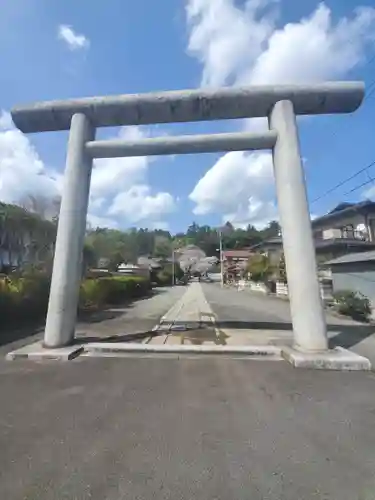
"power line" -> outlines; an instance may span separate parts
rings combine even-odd
[[[375,180],[374,178],[370,178],[370,180],[366,181],[363,183],[353,188],[344,194],[343,196],[345,196],[363,187],[364,186],[375,182]]]
[[[370,168],[375,164],[375,160],[368,165],[362,168],[355,173],[349,177],[344,179],[321,195],[316,198],[312,200],[311,204],[316,202],[323,198],[348,182]],[[375,78],[369,84],[367,93],[363,102],[366,102],[375,92]],[[359,186],[352,191],[344,194],[343,197],[350,193],[371,182],[375,182],[375,180],[373,179]],[[368,64],[375,60],[375,54],[370,60]],[[335,131],[331,138],[335,137],[338,133],[338,131]],[[348,118],[352,118],[355,115],[351,114]]]
[[[363,106],[375,93],[375,79],[370,82],[367,88],[367,92],[363,101]],[[327,135],[330,136],[330,141],[336,138],[341,133],[342,129],[339,127],[331,133]],[[311,203],[313,203],[324,197],[332,191],[328,191],[330,192],[325,193],[321,196],[313,200]],[[352,113],[347,115],[347,119],[352,120],[357,114]],[[363,171],[370,167],[368,166],[356,174],[355,173],[354,177]],[[339,186],[335,186],[334,190],[342,185],[341,183]],[[335,140],[333,146],[338,143]],[[315,159],[313,163],[317,163],[317,159]],[[375,54],[372,59],[375,60]],[[332,144],[330,149],[332,153]],[[321,155],[318,155],[319,160]],[[349,181],[352,177],[348,179]],[[345,180],[344,184],[347,181]]]
[[[365,63],[364,67],[369,66],[374,60],[375,62],[375,54]]]
[[[311,203],[314,203],[325,197],[354,178],[366,171],[374,165],[375,165],[375,160],[372,162],[363,168],[362,168],[349,177],[344,179],[334,186],[321,195],[314,199]],[[373,181],[373,180],[366,182],[368,183]],[[345,193],[348,194],[350,193]]]
[[[331,188],[321,195],[314,199],[311,203],[312,204],[318,201],[334,191],[348,182],[370,168],[375,164],[375,160],[365,167],[361,169],[351,176],[343,180],[336,185]],[[367,91],[364,99],[363,104],[367,102],[375,92],[375,78],[367,86]],[[373,179],[365,183],[344,194],[344,196],[358,189],[371,182],[375,182],[375,180]],[[375,54],[365,63],[364,67],[368,66],[375,61]],[[331,136],[331,140],[337,136],[340,130],[335,130]],[[355,115],[350,113],[349,117],[350,119]]]

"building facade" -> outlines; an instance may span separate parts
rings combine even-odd
[[[240,249],[236,250],[226,250],[222,252],[224,274],[227,279],[234,279],[243,275],[246,271],[246,270],[250,257],[255,253],[247,249]]]
[[[328,261],[325,265],[330,269],[332,278],[333,290],[335,292],[346,290],[358,292],[366,296],[371,302],[373,310],[375,306],[375,251],[370,251],[347,255]]]
[[[318,264],[320,264],[332,259],[348,254],[369,251],[375,248],[375,203],[370,201],[366,201],[358,204],[341,204],[329,213],[312,221],[312,227]],[[283,250],[281,235],[264,241],[252,247],[251,250],[264,254],[268,256],[272,264],[277,264],[280,260]]]

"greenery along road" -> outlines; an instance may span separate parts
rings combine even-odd
[[[84,253],[85,264],[89,266],[96,265],[99,258],[108,259],[113,266],[124,261],[135,262],[139,256],[170,257],[173,249],[181,248],[187,245],[196,245],[208,256],[218,256],[218,235],[217,228],[193,223],[188,228],[186,232],[182,232],[172,235],[169,231],[131,228],[127,230],[119,230],[104,228],[88,228],[86,238]],[[51,261],[53,253],[56,235],[59,201],[30,196],[21,202],[21,206],[0,203],[0,270],[10,262],[14,265],[21,265],[27,261],[35,264],[41,262]],[[259,230],[250,225],[245,229],[235,229],[228,221],[223,228],[224,249],[240,248],[258,243],[263,240],[278,234],[280,228],[277,222],[273,221],[266,228]]]
[[[127,231],[100,228],[89,230],[87,235],[86,242],[93,255],[108,258],[119,261],[127,260],[131,261],[136,259],[139,255],[151,255],[155,257],[170,257],[173,249],[184,247],[188,245],[195,245],[202,249],[207,256],[218,256],[218,229],[206,225],[200,226],[193,222],[188,228],[186,232],[181,232],[174,235],[167,231],[159,230],[138,229],[134,228]],[[278,235],[280,228],[278,223],[274,221],[262,230],[258,230],[253,226],[249,225],[246,229],[235,229],[228,221],[223,227],[223,241],[225,249],[241,248],[253,245],[265,239]]]

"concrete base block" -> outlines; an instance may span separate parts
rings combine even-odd
[[[37,342],[11,352],[6,355],[6,360],[11,361],[22,359],[27,359],[36,361],[47,360],[68,361],[76,357],[83,352],[83,345],[75,345],[58,348],[44,348],[42,342]]]
[[[338,370],[355,371],[362,370],[366,371],[371,370],[371,362],[366,358],[341,347],[337,347],[331,350],[321,352],[309,353],[303,352],[291,347],[282,347],[282,357],[289,362],[296,368],[324,369],[329,370]]]
[[[132,353],[157,353],[182,354],[211,354],[215,355],[226,354],[239,354],[249,356],[254,356],[267,358],[271,357],[276,358],[281,360],[281,347],[265,345],[230,346],[182,344],[157,344],[113,343],[90,343],[85,346],[85,353],[94,356],[104,352],[119,353],[123,352]]]

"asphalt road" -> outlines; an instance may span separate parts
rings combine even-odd
[[[217,318],[218,325],[222,328],[231,328],[235,330],[250,329],[254,332],[258,332],[259,339],[263,334],[279,336],[282,344],[288,341],[292,342],[292,329],[289,302],[272,296],[266,296],[258,292],[242,291],[238,292],[235,288],[227,288],[221,289],[220,284],[203,284],[204,294]],[[375,368],[375,330],[374,325],[361,324],[347,318],[334,316],[328,313],[326,315],[328,333],[331,347],[338,345],[351,350],[370,359]]]
[[[170,288],[155,288],[150,296],[142,299],[136,300],[127,304],[111,308],[85,317],[85,319],[78,322],[76,328],[76,338],[96,341],[112,337],[116,337],[118,341],[127,340],[128,334],[146,333],[156,326],[161,318],[185,292],[185,287],[178,287]],[[0,356],[4,355],[8,352],[43,338],[43,328],[35,329],[37,333],[33,334],[32,329],[23,328],[17,332],[0,332]]]
[[[0,498],[18,500],[92,499],[97,500],[169,499],[256,500],[363,500],[372,499],[375,488],[375,374],[295,370],[285,362],[232,359],[226,357],[178,358],[162,357],[86,358],[80,357],[68,363],[48,362],[39,363],[24,361],[10,362],[0,359]],[[206,296],[223,321],[288,322],[287,303],[221,289],[215,285],[203,285]],[[137,321],[150,321],[175,301],[182,292],[174,289],[135,304],[121,316],[98,322],[97,333],[105,335],[113,320],[119,331],[132,329]]]
[[[202,287],[207,300],[220,321],[232,322],[233,321],[246,322],[254,324],[260,323],[260,327],[265,323],[285,323],[290,323],[291,319],[290,315],[289,302],[275,297],[265,295],[259,292],[252,292],[247,290],[239,291],[235,288],[221,288],[219,283],[212,283],[210,284],[202,283]],[[342,320],[332,317],[328,317],[329,322],[333,322],[345,324],[353,323],[352,321]]]
[[[79,358],[69,363],[0,362],[0,395],[2,403],[0,410],[0,498],[16,500],[92,499],[99,500],[142,499],[291,500],[333,499],[348,500],[372,499],[375,486],[375,401],[374,396],[375,378],[373,373],[354,373],[298,371],[281,362],[234,360],[223,358],[182,359],[109,358]]]

